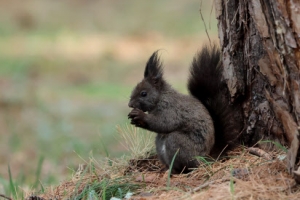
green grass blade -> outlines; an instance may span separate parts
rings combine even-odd
[[[15,199],[17,199],[17,194],[16,187],[13,181],[11,172],[10,165],[8,165],[9,180],[9,183],[10,191]]]
[[[119,199],[120,198],[124,197],[123,196],[123,193],[121,188],[118,188]]]
[[[102,196],[102,200],[106,200],[106,187],[104,187],[103,190]]]
[[[33,186],[34,190],[35,189],[38,187],[41,173],[43,163],[44,159],[44,156],[40,156],[38,163],[37,169],[36,172],[36,177],[35,182]]]
[[[175,159],[179,151],[179,148],[174,155],[171,162],[168,175],[167,184],[167,188],[171,187],[170,186],[170,179],[173,166]]]
[[[105,153],[106,157],[109,157],[109,152],[107,147],[101,139],[100,142],[100,143]]]
[[[75,190],[74,195],[77,196],[78,194],[78,190],[83,180],[83,178],[86,174],[88,170],[88,167],[86,167],[83,171],[81,175],[80,173],[80,178],[76,185],[75,189],[74,192]]]
[[[201,156],[196,156],[196,160],[197,159],[203,163],[211,169],[212,168],[212,164],[215,162],[209,161],[208,160],[206,157]]]
[[[261,143],[271,143],[275,145],[277,147],[283,151],[287,153],[288,149],[284,146],[282,145],[278,142],[273,141],[269,140],[266,140],[258,142]]]

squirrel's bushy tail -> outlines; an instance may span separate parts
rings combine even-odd
[[[215,148],[213,149],[214,153],[220,152],[227,144],[232,145],[237,141],[239,134],[241,130],[241,122],[234,120],[239,116],[235,116],[234,109],[236,105],[230,105],[230,101],[227,97],[228,94],[226,85],[222,78],[222,70],[221,53],[219,48],[215,45],[211,46],[213,47],[204,46],[199,53],[195,56],[190,69],[190,75],[188,83],[188,88],[191,94],[202,102],[208,110],[214,122],[215,132]]]

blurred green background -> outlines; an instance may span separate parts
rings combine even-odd
[[[184,92],[190,63],[193,56],[203,43],[208,41],[199,11],[201,1],[197,0],[186,1],[176,0],[171,1],[111,0],[0,0],[0,193],[5,193],[5,188],[8,183],[8,166],[10,166],[13,179],[24,189],[32,187],[36,179],[39,160],[43,159],[39,180],[45,187],[65,180],[79,164],[92,155],[96,160],[108,155],[114,157],[123,155],[127,152],[119,143],[116,125],[128,123],[127,114],[130,110],[127,105],[131,90],[142,77],[145,63],[154,50],[160,49],[165,65],[166,79],[177,89]],[[211,39],[217,41],[217,28],[212,1],[208,0],[202,2],[201,10]]]

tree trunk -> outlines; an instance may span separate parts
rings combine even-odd
[[[299,89],[300,83],[299,79],[300,71],[300,0],[294,0],[216,0],[215,5],[218,24],[220,43],[223,55],[223,63],[224,69],[223,76],[226,81],[232,105],[238,102],[242,102],[241,110],[236,110],[238,116],[242,117],[244,124],[244,128],[240,137],[244,144],[252,145],[256,143],[260,140],[273,140],[289,147],[287,158],[287,165],[290,173],[294,168],[299,145],[300,105],[300,93]],[[273,143],[258,143],[261,147],[265,148]]]

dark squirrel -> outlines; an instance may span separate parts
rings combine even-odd
[[[238,127],[235,127],[233,117],[232,107],[224,94],[225,84],[222,79],[222,69],[221,54],[219,48],[215,45],[212,47],[204,46],[200,52],[194,58],[190,70],[190,75],[188,83],[188,88],[191,95],[187,95],[181,94],[175,90],[164,80],[162,64],[159,58],[157,51],[152,54],[147,63],[144,73],[144,79],[136,86],[132,92],[128,106],[134,109],[127,115],[131,120],[131,124],[157,133],[155,142],[157,154],[161,162],[169,168],[174,155],[178,151],[173,164],[172,173],[188,172],[192,169],[198,167],[199,163],[197,156],[206,156],[218,153],[228,144],[233,144],[236,139]]]

